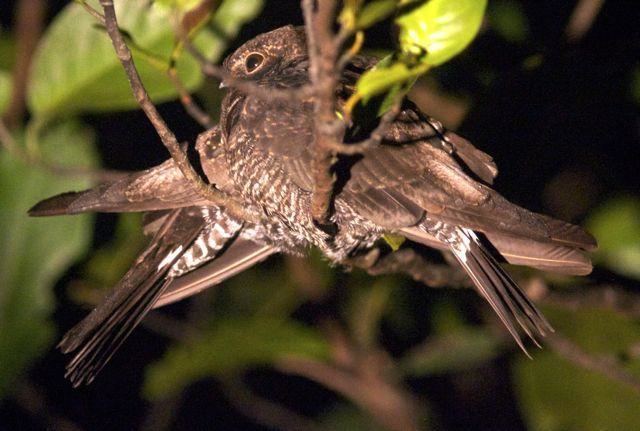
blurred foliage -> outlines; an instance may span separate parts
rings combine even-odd
[[[329,355],[328,344],[317,330],[283,318],[257,317],[225,319],[217,320],[215,326],[194,339],[188,339],[185,343],[177,345],[168,352],[160,362],[148,367],[146,384],[144,391],[147,397],[154,398],[166,397],[179,391],[195,380],[209,376],[220,376],[231,373],[236,373],[250,368],[274,364],[280,359],[292,356],[319,359],[326,359]]]
[[[365,29],[387,18],[396,12],[398,5],[398,0],[376,0],[374,1],[368,2],[363,5],[361,10],[352,12],[356,15],[355,20],[355,27],[359,29]]]
[[[104,287],[110,287],[116,284],[117,282],[129,268],[131,263],[142,249],[146,241],[142,231],[141,220],[141,215],[137,213],[124,213],[119,215],[115,233],[114,239],[97,250],[92,255],[90,260],[85,264],[83,272],[86,280],[100,285]]]
[[[0,70],[8,71],[12,69],[14,61],[15,42],[11,34],[5,32],[0,29]]]
[[[515,387],[521,400],[523,411],[531,430],[554,431],[632,430],[638,427],[638,407],[640,403],[638,394],[631,389],[596,373],[579,368],[546,349],[536,353],[533,361],[519,357],[514,366],[514,376],[518,383]],[[629,358],[629,352],[640,339],[640,326],[637,321],[608,310],[585,308],[570,312],[545,306],[544,311],[557,330],[590,354],[619,358]],[[640,377],[640,358],[636,357],[626,360],[626,368]]]
[[[335,407],[320,417],[320,422],[324,429],[340,431],[384,431],[384,428],[377,424],[361,410],[352,405],[342,404]]]
[[[502,350],[502,342],[486,328],[480,328],[466,324],[463,320],[458,310],[450,303],[441,303],[433,312],[433,326],[436,331],[427,341],[408,352],[400,361],[400,365],[405,373],[414,376],[420,376],[450,373],[473,369],[483,365],[498,357]]]
[[[40,167],[27,165],[4,150],[0,155],[0,230],[0,328],[0,395],[11,388],[11,384],[21,373],[23,369],[49,346],[54,330],[49,320],[54,305],[52,286],[73,262],[87,250],[91,232],[91,216],[85,215],[72,218],[28,218],[26,212],[36,201],[64,190],[82,188],[88,185],[87,181],[74,180],[50,173]],[[42,139],[40,149],[45,160],[61,164],[82,163],[88,166],[94,165],[96,156],[92,147],[92,133],[73,121],[52,128]]]
[[[529,36],[529,29],[526,16],[523,10],[521,3],[515,0],[493,0],[489,3],[488,18],[492,28],[506,40],[513,43],[522,43],[526,41]]]
[[[0,70],[0,115],[5,110],[10,100],[11,88],[11,78],[10,74],[6,71]]]
[[[344,315],[353,338],[361,348],[369,349],[377,344],[380,329],[379,325],[391,297],[392,291],[398,287],[393,278],[389,277],[382,277],[374,282],[371,286],[367,286],[366,280],[362,283],[352,283],[356,286],[350,286],[350,294],[346,302],[347,306]]]
[[[42,117],[61,116],[81,112],[109,111],[119,109],[131,109],[137,106],[121,65],[114,52],[113,47],[104,29],[79,4],[71,3],[56,17],[41,40],[35,56],[28,98],[30,110],[36,115]],[[132,49],[136,65],[148,92],[154,103],[174,99],[178,93],[166,73],[176,38],[172,29],[170,11],[164,8],[152,7],[141,1],[117,1],[115,6],[119,19],[119,24],[133,42]],[[212,26],[216,31],[205,28],[197,34],[192,43],[213,60],[217,60],[224,51],[228,39],[235,37],[243,23],[253,18],[259,11],[263,2],[259,0],[225,0],[213,18]],[[178,58],[177,69],[184,86],[190,90],[198,88],[204,81],[197,61],[186,54]]]
[[[426,295],[401,276],[372,278],[360,271],[346,272],[332,267],[313,250],[310,260],[277,257],[234,278],[212,291],[211,311],[193,322],[193,306],[178,305],[167,314],[184,330],[183,338],[172,339],[162,357],[146,369],[142,394],[152,403],[183,392],[204,377],[216,379],[269,368],[291,355],[327,362],[335,361],[330,328],[338,326],[357,353],[383,353],[396,366],[390,379],[399,382],[448,378],[459,373],[477,372],[504,359],[513,349],[488,325],[480,325],[472,310],[459,307],[471,304],[452,292],[431,290]],[[91,237],[90,217],[30,219],[24,215],[29,206],[46,196],[87,186],[87,182],[51,175],[38,166],[29,166],[6,151],[0,153],[0,316],[0,395],[5,397],[12,384],[52,344],[53,285],[84,254]],[[33,119],[48,126],[37,139],[44,161],[94,167],[95,149],[91,132],[74,120],[55,125],[57,119],[135,108],[131,91],[105,31],[77,4],[70,4],[54,17],[40,41],[29,82],[28,105]],[[369,37],[371,26],[394,22],[399,25],[398,52],[388,56],[357,83],[358,99],[377,102],[379,115],[397,94],[407,91],[421,74],[461,53],[475,37],[486,29],[501,41],[498,46],[539,46],[533,23],[523,2],[511,0],[352,1],[345,2],[352,8],[340,18]],[[510,356],[515,401],[530,430],[550,431],[638,429],[640,398],[628,388],[601,375],[580,369],[546,348],[535,352],[533,362],[519,353]],[[165,74],[169,59],[177,45],[171,25],[174,17],[200,3],[196,0],[162,0],[151,2],[118,0],[115,6],[146,86],[155,103],[174,99],[177,93]],[[637,347],[640,331],[637,320],[599,309],[582,309],[570,312],[548,307],[545,311],[556,329],[591,354],[620,359],[626,370],[640,375]],[[596,263],[627,277],[640,280],[640,200],[629,196],[607,200],[590,214],[586,224],[600,242]],[[80,277],[67,292],[73,301],[95,303],[97,289],[114,285],[144,244],[139,214],[120,215],[112,239],[93,250],[76,274]],[[212,59],[218,61],[244,24],[253,20],[263,7],[263,0],[224,0],[209,22],[195,34],[195,44]],[[331,400],[313,417],[327,429],[379,430],[367,412],[344,399]],[[498,70],[503,64],[485,61],[492,53],[476,53],[445,64],[443,74],[474,73],[473,83],[482,82],[485,90],[513,71]],[[15,45],[11,35],[1,34],[0,43],[0,112],[9,99],[11,81],[9,73]],[[196,93],[204,82],[197,64],[189,55],[178,56],[178,70],[186,88]],[[518,66],[523,60],[531,75],[544,69],[545,54],[531,51],[514,53]],[[640,67],[636,64],[629,78],[628,98],[640,105]],[[433,397],[418,385],[410,386],[427,404]],[[402,240],[389,235],[385,240],[394,250],[403,245]],[[212,104],[219,104],[220,91],[215,93]],[[480,29],[486,9],[485,29]]]
[[[202,3],[201,0],[156,0],[155,4],[159,5],[159,6],[181,11],[188,11],[194,8],[199,4]]]
[[[614,198],[604,203],[592,213],[587,223],[587,227],[599,241],[599,248],[595,256],[598,262],[625,276],[640,279],[640,199],[630,196]]]

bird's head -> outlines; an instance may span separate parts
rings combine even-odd
[[[308,60],[304,27],[296,27],[288,25],[260,35],[245,43],[223,61],[223,68],[234,78],[263,82],[268,85],[277,85],[278,77],[285,75],[291,76],[291,72],[306,72]]]

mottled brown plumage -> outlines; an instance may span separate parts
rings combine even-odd
[[[244,203],[248,218],[244,221],[205,201],[187,184],[171,160],[157,167],[84,192],[68,193],[44,201],[32,208],[31,215],[53,215],[92,211],[152,211],[146,218],[146,231],[154,236],[150,245],[109,297],[63,339],[61,349],[75,354],[67,373],[75,385],[90,382],[137,323],[153,307],[179,300],[229,277],[277,252],[300,253],[315,245],[333,262],[339,263],[372,246],[385,233],[396,233],[428,246],[452,252],[519,345],[524,349],[517,326],[535,341],[536,335],[550,331],[551,327],[497,261],[500,257],[511,263],[571,274],[587,274],[592,266],[583,251],[595,248],[595,240],[579,227],[513,205],[489,187],[498,171],[491,157],[425,115],[408,100],[387,132],[381,145],[356,156],[341,156],[335,168],[338,177],[332,220],[337,227],[335,235],[317,227],[311,216],[313,136],[313,98],[297,101],[268,100],[231,88],[223,102],[220,127],[201,135],[197,144],[203,171],[214,185]],[[232,77],[248,79],[265,88],[295,89],[308,83],[308,60],[303,29],[287,26],[262,35],[246,43],[223,63]],[[376,63],[373,59],[357,56],[347,68],[336,91],[342,104],[362,72]],[[347,135],[367,134],[356,125]],[[495,257],[487,247],[490,243],[501,255]]]
[[[314,105],[312,98],[295,102],[268,99],[231,89],[223,102],[221,126],[222,140],[232,180],[243,200],[288,228],[293,244],[318,246],[332,261],[340,262],[362,249],[370,247],[385,232],[400,233],[422,243],[450,250],[524,350],[514,321],[535,341],[535,333],[544,335],[551,327],[487,249],[482,233],[511,262],[570,273],[585,274],[591,270],[589,259],[581,252],[596,247],[593,238],[578,227],[531,212],[509,202],[488,186],[498,172],[492,159],[462,138],[444,130],[440,124],[426,117],[413,104],[406,102],[397,118],[386,131],[381,145],[367,150],[359,156],[342,156],[337,164],[338,187],[331,221],[337,226],[337,233],[330,235],[315,224],[311,216]],[[303,29],[289,26],[261,35],[240,48],[223,63],[232,76],[251,80],[263,87],[295,89],[308,83],[308,60]],[[347,68],[336,94],[344,100],[360,73],[375,62],[359,57]]]

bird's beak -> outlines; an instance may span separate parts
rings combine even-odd
[[[223,89],[228,87],[226,83],[223,80],[219,85],[219,89]]]

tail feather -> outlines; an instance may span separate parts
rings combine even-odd
[[[472,229],[453,226],[439,222],[434,226],[422,225],[417,229],[412,230],[412,238],[428,245],[432,244],[434,238],[447,245],[483,297],[485,298],[520,348],[529,356],[520,334],[518,327],[539,347],[537,335],[544,336],[549,332],[553,332],[553,328],[517,284],[500,265]],[[419,230],[425,233],[425,241],[420,240]]]
[[[68,365],[65,376],[71,381],[74,387],[90,383],[109,360],[127,337],[152,307],[174,278],[166,276],[171,269],[197,237],[202,228],[202,220],[188,208],[176,210],[169,214],[148,247],[107,298],[82,321],[68,332],[60,343],[59,348],[65,353],[74,352],[74,356]]]

